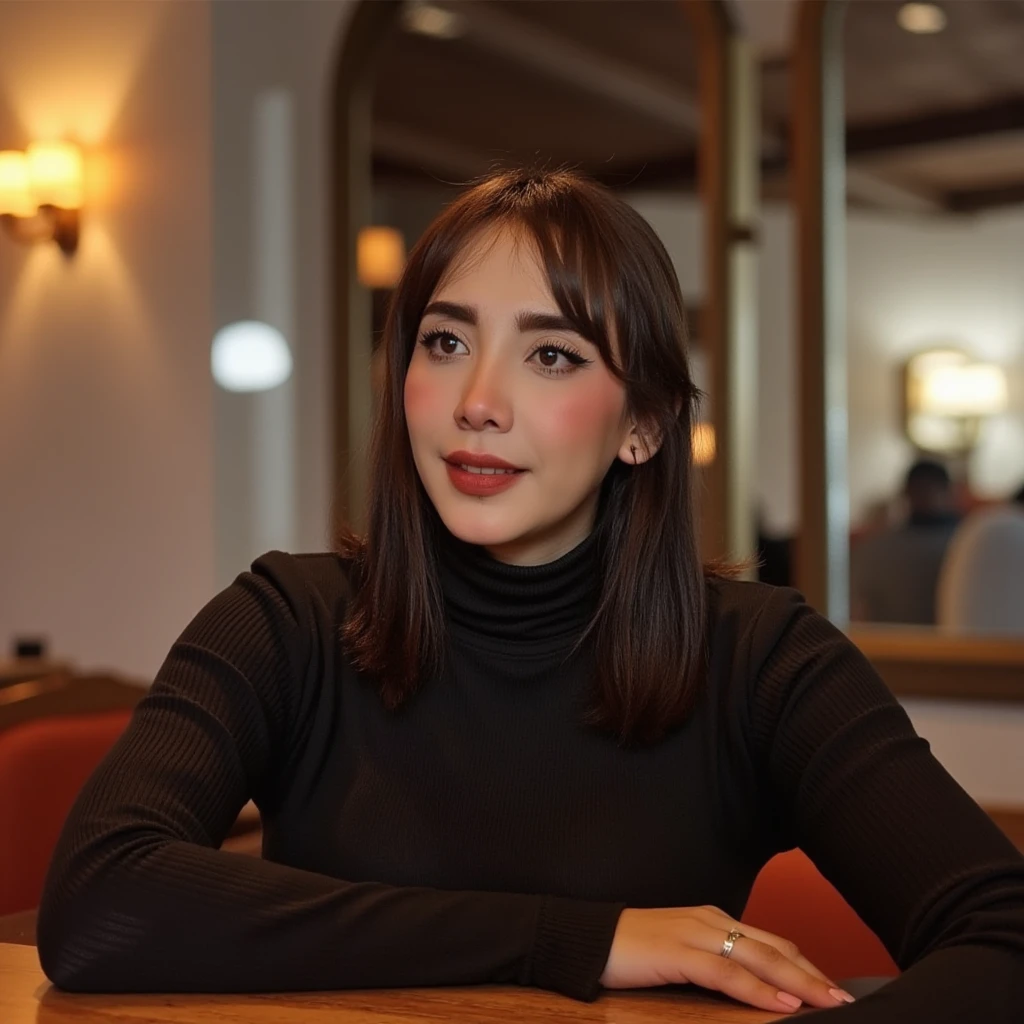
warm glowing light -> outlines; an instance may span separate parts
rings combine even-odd
[[[223,327],[215,336],[211,352],[211,369],[216,382],[227,391],[248,392],[268,390],[285,382],[292,372],[292,357],[287,343],[281,332],[266,323],[255,321],[241,321]]]
[[[716,450],[715,430],[712,424],[705,422],[699,422],[693,425],[691,433],[691,442],[694,464],[701,467],[709,465],[714,461]]]
[[[24,152],[10,150],[0,152],[0,214],[10,214],[20,217],[30,217],[36,213],[36,205],[31,194],[28,163]]]
[[[32,193],[37,205],[49,204],[63,209],[76,210],[83,206],[83,164],[80,150],[72,144],[63,142],[32,143],[27,150],[26,155]]]
[[[401,276],[405,262],[405,245],[403,237],[399,231],[389,227],[374,226],[365,228],[359,232],[357,246],[357,272],[360,283],[368,288],[393,288]]]
[[[942,8],[933,3],[911,2],[903,5],[898,12],[897,19],[898,23],[904,30],[916,34],[933,34],[941,31],[946,27],[947,21],[946,15]]]
[[[407,31],[439,39],[452,39],[463,35],[465,31],[464,17],[455,12],[418,0],[405,5],[402,14],[402,25]]]
[[[120,3],[108,4],[68,3],[59,5],[59,15],[53,5],[42,3],[18,3],[15,30],[5,23],[8,37],[17,38],[17,44],[4,47],[2,71],[4,103],[29,139],[73,138],[90,148],[104,148],[118,131],[117,122],[127,109],[138,112],[139,96],[144,95],[148,76],[155,74],[154,48],[176,13],[162,3]]]
[[[988,416],[1004,411],[1007,404],[1007,382],[1003,370],[996,365],[976,363],[960,367],[951,366],[937,367],[926,375],[922,381],[920,400],[920,411],[929,415],[966,417]]]
[[[997,365],[977,362],[961,350],[938,348],[920,353],[908,361],[906,368],[906,428],[908,436],[921,449],[947,453],[969,451],[977,441],[982,421],[1005,410],[1009,401],[1005,371]]]

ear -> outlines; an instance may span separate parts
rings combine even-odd
[[[655,436],[652,431],[642,431],[634,424],[630,429],[618,452],[618,458],[628,465],[640,465],[655,455],[660,446],[660,437]]]
[[[652,458],[660,448],[661,436],[659,432],[653,428],[644,430],[634,423],[630,427],[629,431],[618,452],[618,458],[628,465],[638,465]],[[682,399],[677,399],[675,403],[675,413],[677,418],[682,406]]]

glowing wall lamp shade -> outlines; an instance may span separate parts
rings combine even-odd
[[[18,217],[30,217],[35,215],[37,206],[33,199],[30,183],[28,159],[24,152],[13,150],[0,152],[0,215],[6,214]]]
[[[21,242],[30,243],[54,240],[68,258],[76,251],[79,239],[79,213],[83,205],[84,193],[83,161],[80,150],[73,144],[61,142],[34,143],[24,152],[11,150],[0,153],[0,220],[8,233]]]
[[[398,230],[389,227],[373,226],[360,230],[357,242],[357,272],[359,281],[364,287],[382,289],[393,288],[397,283],[403,271],[405,263],[405,245],[403,236]]]
[[[898,12],[897,17],[898,24],[905,30],[914,34],[931,34],[940,32],[946,27],[947,21],[946,15],[942,8],[933,3],[919,2],[909,2],[902,5]]]
[[[215,382],[226,390],[236,392],[252,392],[272,389],[286,381],[292,372],[292,357],[287,343],[282,333],[270,325],[257,321],[241,321],[225,326],[215,335],[211,351],[211,367]]]
[[[906,432],[918,448],[949,454],[968,452],[977,441],[982,421],[1006,410],[1008,401],[1005,371],[999,366],[977,362],[958,349],[934,349],[917,354],[905,366],[905,390]]]
[[[26,151],[26,155],[33,197],[37,206],[50,205],[63,209],[80,209],[83,203],[83,169],[81,152],[75,145],[61,142],[32,143]]]
[[[921,411],[930,415],[953,416],[988,416],[1004,411],[1007,404],[1007,385],[1004,372],[999,366],[977,363],[963,366],[939,366],[924,376],[920,398]]]

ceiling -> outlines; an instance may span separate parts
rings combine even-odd
[[[541,162],[573,165],[613,185],[652,188],[694,187],[700,119],[695,42],[682,4],[662,0],[431,0],[425,18],[436,27],[439,11],[447,39],[412,30],[424,20],[423,5],[409,4],[377,55],[373,115],[375,174],[382,179],[463,182],[499,163]],[[850,201],[917,211],[970,211],[1024,201],[1024,0],[945,0],[946,30],[932,35],[912,35],[896,23],[901,0],[848,0],[844,22],[844,80]],[[748,26],[760,56],[764,180],[768,196],[785,195],[791,68],[782,42],[789,36],[793,4],[779,0],[739,1],[736,8],[753,15]]]

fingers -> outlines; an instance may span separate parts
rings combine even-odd
[[[773,947],[808,973],[823,982],[828,982],[829,986],[834,987],[836,983],[830,979],[804,956],[794,943],[772,933],[742,923],[738,923],[716,907],[706,906],[696,909],[701,920],[717,928],[724,929],[726,933],[735,929],[747,937]]]
[[[788,1013],[798,1009],[801,1003],[799,998],[756,976],[736,960],[696,949],[688,949],[683,968],[686,977],[681,979],[717,991],[747,1004],[764,1010]]]
[[[788,993],[813,1006],[823,1008],[834,1007],[844,1001],[831,994],[836,987],[815,969],[813,973],[774,946],[745,934],[736,940],[729,959],[776,989]]]
[[[733,926],[747,937],[774,947],[800,967],[820,980],[834,986],[835,982],[830,979],[804,956],[794,943],[768,932],[742,924]]]

